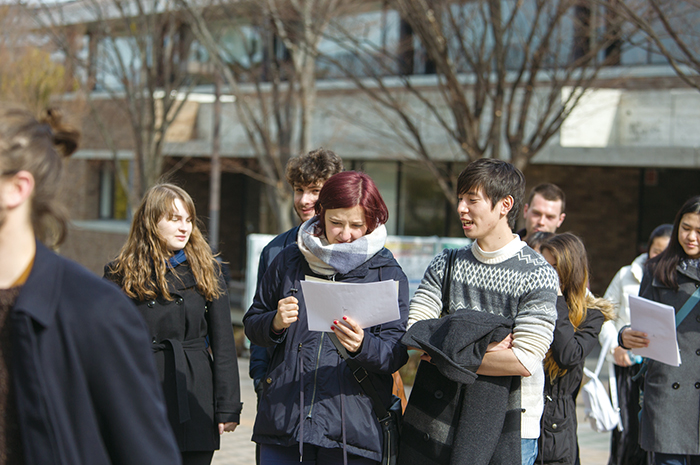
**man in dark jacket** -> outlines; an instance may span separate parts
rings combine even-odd
[[[67,222],[57,213],[56,194],[62,168],[59,153],[69,154],[77,147],[76,132],[54,127],[58,115],[49,112],[43,125],[24,111],[0,105],[0,289],[0,464],[63,465],[113,465],[180,464],[180,455],[167,419],[162,391],[158,383],[146,327],[136,309],[118,289],[79,266],[55,254],[42,244],[57,245],[65,234]]]

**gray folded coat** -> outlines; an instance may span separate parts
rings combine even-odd
[[[477,378],[476,371],[480,365],[489,343],[502,341],[512,330],[513,321],[505,317],[484,312],[464,310],[446,316],[440,319],[423,320],[415,323],[402,338],[402,343],[410,347],[414,347],[424,351],[432,357],[431,361],[446,378],[464,384],[472,384]]]

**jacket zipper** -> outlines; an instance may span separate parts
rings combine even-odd
[[[321,336],[318,349],[314,374],[314,382],[312,396],[310,403],[310,408],[306,418],[311,418],[314,404],[317,387],[317,378],[320,361],[321,352],[323,344],[325,333],[322,333]]]
[[[315,368],[314,373],[314,381],[311,401],[309,411],[306,418],[311,418],[314,405],[316,390],[317,392],[317,379],[318,371],[325,333],[322,333],[321,336],[317,353]],[[330,281],[335,281],[335,274],[330,277]]]

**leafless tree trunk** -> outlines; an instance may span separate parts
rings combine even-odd
[[[221,169],[220,156],[221,134],[221,79],[219,71],[215,72],[215,91],[214,114],[214,126],[212,134],[212,151],[211,156],[209,210],[209,243],[212,249],[216,253],[219,249],[219,238],[221,183]]]

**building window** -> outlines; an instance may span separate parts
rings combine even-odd
[[[117,180],[114,170],[114,163],[111,161],[101,163],[100,172],[100,191],[98,219],[115,219],[124,220],[128,219],[128,201],[126,192],[121,184]],[[130,163],[127,159],[118,162],[121,169],[130,174]]]
[[[398,234],[410,236],[444,236],[446,229],[446,214],[448,201],[431,173],[422,165],[418,163],[402,163],[401,176]]]

